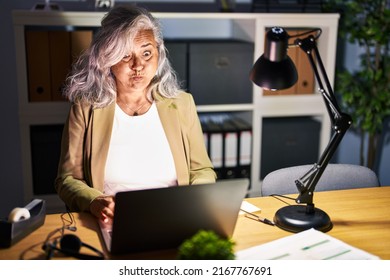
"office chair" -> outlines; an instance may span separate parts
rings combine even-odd
[[[315,191],[320,191],[357,188],[380,186],[379,180],[375,172],[368,168],[363,166],[348,164],[328,164],[324,172],[318,182]],[[298,192],[295,181],[305,174],[313,165],[301,165],[299,166],[288,167],[276,170],[266,175],[262,183],[262,188],[261,192],[262,196],[266,196],[274,194],[284,195],[285,194],[294,194]]]

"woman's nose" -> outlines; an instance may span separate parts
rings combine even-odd
[[[133,61],[133,63],[131,67],[134,70],[141,70],[143,68],[143,64],[142,59],[138,57],[134,57],[132,61]]]

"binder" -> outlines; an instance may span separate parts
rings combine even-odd
[[[299,74],[298,75],[298,80],[296,84],[297,88],[296,89],[298,94],[312,94],[314,91],[314,83],[315,85],[314,73],[310,64],[310,62],[306,53],[299,48],[296,48],[298,52],[297,58],[297,70]],[[311,35],[315,35],[315,31],[314,33]],[[310,34],[306,34],[307,37]]]
[[[51,99],[50,62],[49,57],[50,48],[49,50],[49,31],[26,30],[25,34],[25,38],[27,61],[28,87],[28,94],[30,102],[35,102],[50,101]]]
[[[72,32],[71,33],[70,37],[71,43],[71,47],[70,45],[71,51],[71,60],[74,61],[80,56],[80,54],[88,48],[92,41],[93,35],[93,31],[89,30],[76,30]]]
[[[236,117],[232,117],[232,121],[236,127],[238,132],[238,144],[237,142],[238,150],[237,156],[238,162],[236,176],[238,178],[250,178],[251,162],[252,153],[251,149],[252,137],[252,127],[250,123],[243,120],[243,119]]]
[[[207,146],[209,156],[212,163],[214,167],[214,171],[216,172],[218,178],[223,178],[223,173],[222,175],[223,169],[223,131],[220,125],[216,122],[209,119],[204,123],[206,134],[207,132],[207,136],[208,148]]]
[[[224,134],[223,141],[223,178],[227,179],[230,178],[237,178],[238,154],[238,142],[239,134],[237,128],[231,120],[230,114],[222,123],[223,133]]]
[[[63,101],[67,100],[63,97],[62,93],[66,77],[71,68],[70,49],[70,32],[64,31],[49,31],[49,37],[50,59],[51,81],[51,101]]]

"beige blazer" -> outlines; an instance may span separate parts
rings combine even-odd
[[[55,187],[60,197],[72,211],[88,211],[90,202],[103,193],[104,175],[104,170],[109,147],[115,108],[115,101],[105,108],[98,108],[94,109],[90,106],[72,105],[64,129],[62,138],[61,153]],[[185,185],[215,182],[216,176],[206,150],[202,131],[195,104],[191,95],[187,93],[181,93],[177,98],[165,98],[159,95],[155,96],[156,106],[173,155],[179,185]]]

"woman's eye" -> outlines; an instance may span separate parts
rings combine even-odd
[[[150,51],[146,51],[145,50],[144,55],[145,58],[149,58],[152,54],[152,52]]]
[[[125,55],[122,59],[122,61],[129,61],[131,59],[131,55]]]

